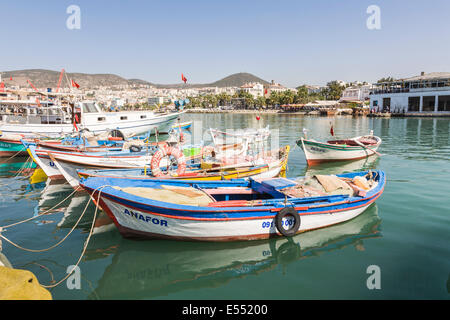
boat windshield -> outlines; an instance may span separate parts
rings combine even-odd
[[[84,102],[83,105],[83,112],[86,113],[97,113],[98,111],[94,103],[92,102]]]

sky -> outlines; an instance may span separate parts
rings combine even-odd
[[[137,1],[72,0],[12,1],[0,0],[0,24],[2,35],[0,42],[0,71],[24,69],[48,69],[58,71],[63,68],[68,72],[116,74],[128,79],[135,78],[163,84],[180,83],[182,72],[190,83],[210,83],[237,72],[248,72],[268,81],[273,80],[289,87],[295,87],[303,84],[322,85],[334,80],[374,82],[383,77],[405,78],[417,75],[421,72],[450,72],[450,18],[450,0],[421,1],[413,0],[312,0],[308,1],[296,0],[225,0],[149,0]],[[66,21],[72,17],[66,10],[71,4],[80,7],[80,29],[69,29]],[[380,29],[369,29],[366,22],[373,15],[366,10],[371,4],[380,7]]]

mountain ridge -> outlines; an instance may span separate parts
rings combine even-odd
[[[113,87],[130,85],[133,86],[145,85],[154,86],[158,88],[189,88],[212,87],[238,87],[249,82],[259,82],[265,84],[270,83],[252,74],[243,72],[235,73],[214,82],[201,84],[199,83],[192,83],[159,84],[140,79],[127,79],[118,75],[105,73],[93,74],[73,72],[74,73],[64,73],[61,83],[61,87],[65,87],[69,86],[72,79],[83,88],[95,88],[101,86]],[[3,81],[7,85],[17,85],[21,87],[25,87],[29,86],[27,79],[36,87],[40,88],[53,87],[57,86],[60,74],[60,71],[49,70],[45,69],[23,69],[0,72]],[[12,82],[10,79],[12,76]]]

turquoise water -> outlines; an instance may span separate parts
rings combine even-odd
[[[450,121],[446,119],[395,118],[388,119],[340,117],[332,118],[286,115],[262,115],[259,122],[251,115],[227,114],[187,114],[181,121],[195,120],[194,138],[207,139],[198,127],[239,128],[269,124],[271,129],[278,129],[279,145],[291,144],[287,177],[318,173],[336,173],[374,169],[384,170],[387,175],[387,184],[383,195],[360,216],[346,223],[296,236],[289,240],[282,238],[265,241],[222,243],[211,243],[160,241],[136,241],[122,238],[115,228],[93,235],[80,265],[81,289],[69,289],[66,282],[51,290],[54,299],[363,299],[448,299],[450,295],[450,187]],[[29,184],[26,171],[16,176],[20,166],[15,162],[9,170],[2,167],[0,201],[0,227],[32,216],[51,208],[71,194],[72,190],[65,185]],[[77,261],[88,234],[94,213],[94,206],[90,205],[80,224],[64,243],[52,250],[42,253],[25,252],[3,242],[3,251],[14,267],[33,271],[42,284],[49,284],[52,279],[58,281],[66,275],[67,267]],[[379,150],[382,156],[354,162],[324,165],[308,169],[303,152],[294,143],[302,134],[303,127],[308,129],[308,136],[319,140],[329,139],[330,120],[333,124],[335,135],[342,138],[365,134],[371,130],[384,141]],[[53,214],[9,229],[2,234],[24,247],[38,249],[49,247],[64,237],[78,219],[89,199],[82,193],[61,203]],[[368,266],[379,266],[380,289],[368,289]]]

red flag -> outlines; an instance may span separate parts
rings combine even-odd
[[[78,88],[81,86],[73,80],[72,81],[72,86]]]
[[[187,81],[187,79],[183,74],[182,72],[181,76],[182,82],[183,80],[185,84]]]
[[[267,94],[268,92],[268,91],[266,87],[264,94]]]
[[[13,79],[11,75],[10,80],[11,82]]]
[[[333,137],[334,135],[333,124],[332,126],[331,124],[330,133]]]
[[[256,116],[256,120],[260,121],[258,120],[260,120],[260,116]]]
[[[5,85],[2,81],[0,84],[0,92],[4,92]]]

